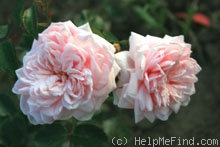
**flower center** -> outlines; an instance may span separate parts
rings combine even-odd
[[[65,72],[62,71],[58,72],[59,75],[68,77],[68,74]]]
[[[60,71],[56,74],[60,77],[60,82],[66,81],[69,77],[69,76],[66,72],[62,71]]]

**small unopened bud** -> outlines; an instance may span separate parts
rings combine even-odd
[[[121,50],[120,44],[116,43],[114,43],[113,45],[115,48],[117,53],[118,52]]]

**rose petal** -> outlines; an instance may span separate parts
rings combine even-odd
[[[132,32],[129,39],[130,47],[128,52],[117,53],[117,62],[122,69],[118,77],[119,79],[117,84],[118,88],[114,92],[114,98],[115,96],[114,104],[115,104],[122,108],[129,108],[134,109],[136,123],[140,121],[145,117],[152,123],[157,118],[161,120],[167,120],[173,110],[176,114],[181,106],[185,106],[189,103],[191,95],[195,93],[194,83],[198,81],[196,74],[202,69],[195,60],[190,57],[191,51],[191,45],[184,42],[184,36],[180,36],[172,37],[167,35],[162,38],[148,35],[145,37]]]

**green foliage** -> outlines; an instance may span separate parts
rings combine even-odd
[[[14,101],[11,99],[12,98],[4,94],[0,94],[0,117],[11,115],[15,112],[16,112],[16,108],[14,104]]]
[[[64,143],[66,139],[68,134],[66,129],[61,125],[57,124],[52,124],[54,125],[47,125],[40,128],[37,132],[35,136],[34,142],[36,147],[59,147]]]
[[[131,129],[127,123],[129,123],[125,121],[121,118],[117,117],[113,117],[113,118],[108,119],[103,122],[103,126],[104,130],[109,137],[111,138],[115,137],[116,138],[121,138],[125,137],[128,141],[130,141],[134,138],[133,137]]]
[[[220,3],[218,0],[209,1],[203,0],[187,0],[183,1],[169,0],[162,0],[158,1],[152,0],[120,0],[87,1],[73,0],[62,1],[54,0],[22,0],[14,1],[10,0],[8,1],[2,1],[0,7],[0,45],[0,133],[0,147],[67,147],[99,147],[112,146],[111,140],[113,137],[120,138],[126,137],[128,140],[128,147],[134,146],[133,142],[134,136],[144,138],[151,137],[155,138],[162,137],[175,137],[190,138],[193,136],[200,138],[219,138],[220,111],[219,106],[220,102],[219,98],[220,84],[219,76],[220,54],[220,44],[219,40],[220,30],[220,15],[219,11]],[[22,66],[23,57],[26,52],[31,49],[33,38],[37,39],[38,33],[44,30],[51,22],[65,21],[70,20],[79,25],[89,22],[93,32],[104,38],[113,44],[117,43],[122,51],[129,49],[128,37],[132,31],[145,35],[149,34],[162,37],[166,34],[173,36],[178,35],[184,35],[186,42],[192,44],[193,55],[203,67],[203,71],[199,76],[199,82],[197,86],[197,94],[192,97],[192,101],[186,109],[181,109],[178,115],[171,116],[168,122],[157,121],[151,125],[148,121],[143,121],[138,124],[134,124],[133,113],[126,113],[117,109],[112,103],[112,98],[107,100],[100,111],[94,116],[92,120],[85,123],[77,122],[71,120],[63,121],[58,121],[50,125],[39,125],[35,126],[30,124],[26,116],[22,114],[19,108],[19,96],[11,95],[11,89],[16,80],[15,77],[15,70]],[[206,14],[211,21],[211,27],[203,26],[195,23],[192,16],[196,13],[201,13]],[[180,11],[184,13],[188,16],[182,19],[177,16]]]
[[[134,9],[137,15],[145,21],[147,25],[151,26],[153,28],[158,29],[162,32],[165,33],[167,32],[165,28],[163,27],[163,23],[158,23],[158,22],[155,18],[155,17],[150,14],[146,9],[139,6],[135,6]],[[158,14],[164,14],[164,12],[160,13]],[[161,19],[159,20],[163,20],[165,19]]]
[[[4,38],[4,36],[5,38],[8,32],[8,25],[0,25],[0,39]]]
[[[16,63],[16,59],[14,47],[11,41],[10,40],[6,40],[8,41],[0,42],[0,70],[3,71],[11,73],[14,73],[16,68],[17,68]]]
[[[38,34],[37,23],[36,8],[35,7],[37,6],[33,5],[32,6],[24,11],[23,18],[22,17],[23,24],[27,32],[33,36],[35,38],[37,38]]]
[[[102,129],[94,125],[90,124],[81,124],[77,126],[76,125],[75,131],[74,129],[72,140],[71,140],[74,145],[74,146],[91,147],[103,147],[107,146],[107,137],[105,133],[104,133]]]
[[[197,10],[198,8],[197,9],[197,4],[193,2],[188,9],[187,13],[187,17],[184,22],[182,27],[183,29],[183,33],[184,35],[188,35],[191,28],[191,26],[193,22],[193,16]]]
[[[25,121],[22,117],[14,116],[16,117],[6,119],[3,123],[0,130],[1,132],[0,136],[1,134],[2,142],[7,146],[25,146],[26,143],[28,138],[27,133],[27,121]]]
[[[141,19],[145,22],[146,26],[146,28],[148,28],[161,33],[166,34],[168,31],[166,27],[164,26],[168,18],[168,14],[167,13],[168,9],[167,7],[167,3],[163,1],[156,1],[150,0],[149,2],[144,4],[145,5],[137,5],[133,7],[135,14]]]
[[[110,32],[108,31],[104,31],[102,32],[98,29],[94,27],[90,28],[92,29],[92,32],[100,36],[101,37],[105,38],[107,40],[111,43],[118,43],[119,41],[117,37]]]
[[[22,24],[22,16],[24,9],[25,0],[19,0],[17,3],[17,4],[13,12],[13,18],[16,24],[19,26]]]
[[[79,22],[76,22],[76,24],[80,24],[80,25],[85,23],[88,22],[89,22],[92,28],[95,28],[101,30],[101,29],[105,29],[109,28],[109,23],[102,19],[104,18],[101,17],[97,14],[92,11],[85,9],[80,13],[80,17]]]
[[[117,43],[119,41],[117,37],[110,32],[103,32],[104,38],[110,42],[113,43]]]

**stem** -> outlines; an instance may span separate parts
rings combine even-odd
[[[68,137],[69,143],[69,147],[74,147],[74,145],[72,141],[72,138],[74,130],[77,124],[77,120],[73,118],[69,120],[68,120],[65,125],[66,125],[66,127],[68,131]]]

